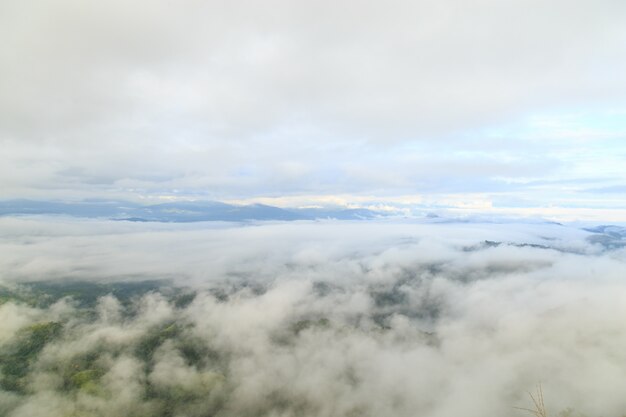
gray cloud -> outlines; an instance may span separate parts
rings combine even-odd
[[[617,50],[624,49],[621,2],[508,3],[506,7],[493,1],[428,3],[399,1],[384,5],[356,2],[301,4],[297,6],[280,0],[268,3],[242,2],[235,3],[159,2],[122,3],[27,2],[4,7],[4,67],[3,124],[10,132],[35,129],[35,137],[54,136],[55,127],[66,135],[80,125],[102,122],[125,127],[127,134],[140,127],[157,122],[153,131],[200,124],[208,134],[240,137],[274,129],[298,121],[354,133],[393,136],[454,129],[479,124],[491,118],[542,103],[621,96],[624,86],[619,75],[624,64]],[[89,141],[80,130],[74,140]]]
[[[619,103],[624,95],[624,6],[618,1],[507,2],[506,6],[496,1],[394,2],[382,4],[347,1],[300,4],[279,0],[269,2],[133,2],[28,1],[2,6],[0,25],[0,133],[2,185],[8,196],[49,196],[65,199],[108,193],[112,195],[181,194],[208,193],[212,199],[282,194],[378,192],[382,190],[432,192],[425,184],[436,184],[439,190],[456,190],[455,178],[464,177],[469,191],[499,192],[499,178],[544,178],[571,170],[549,144],[524,144],[515,134],[497,141],[478,133],[481,129],[546,110]]]

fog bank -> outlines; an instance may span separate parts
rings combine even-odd
[[[626,253],[622,247],[609,248],[596,238],[602,234],[554,224],[447,224],[318,222],[274,223],[247,225],[153,225],[90,221],[1,218],[0,265],[2,288],[0,311],[0,413],[9,416],[381,416],[446,416],[524,415],[513,407],[531,407],[526,393],[541,382],[552,415],[569,408],[589,416],[622,416],[626,411],[623,389],[626,372],[626,302]]]

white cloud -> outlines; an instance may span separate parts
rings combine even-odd
[[[3,5],[0,20],[0,176],[6,197],[80,198],[93,196],[198,195],[218,199],[313,194],[391,194],[455,192],[499,192],[511,186],[501,180],[569,177],[568,172],[607,176],[606,153],[588,153],[588,145],[581,145],[580,152],[563,152],[544,141],[536,144],[514,135],[502,138],[485,137],[484,130],[548,111],[580,107],[620,109],[626,88],[624,7],[621,1],[493,1],[396,1],[380,3],[350,1],[297,3],[281,0],[266,2],[166,1],[106,2],[62,0],[53,3],[35,0]],[[612,158],[610,173],[619,172],[619,155]],[[581,126],[566,135],[580,137]],[[555,188],[551,194],[565,195]]]
[[[71,278],[95,282],[139,280],[170,274],[180,277],[174,285],[188,285],[199,293],[188,305],[176,305],[167,294],[148,293],[120,301],[110,294],[99,299],[93,311],[65,299],[50,307],[26,307],[10,301],[0,305],[3,335],[15,341],[15,331],[36,322],[55,320],[63,322],[62,335],[49,342],[30,366],[26,393],[13,397],[0,393],[0,409],[12,417],[35,415],[50,417],[70,413],[115,416],[157,415],[168,412],[191,416],[212,414],[244,416],[261,415],[307,416],[364,415],[484,416],[510,412],[513,406],[529,406],[525,392],[542,381],[549,410],[553,415],[569,406],[586,415],[622,416],[626,403],[620,393],[624,373],[626,332],[623,279],[626,259],[624,249],[608,251],[588,241],[589,232],[552,224],[417,224],[320,222],[265,224],[226,228],[218,225],[164,225],[5,219],[0,224],[7,231],[1,243],[3,282]],[[39,260],[37,268],[30,266],[33,256]],[[501,241],[501,245],[485,244],[484,240]]]

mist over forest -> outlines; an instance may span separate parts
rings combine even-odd
[[[581,228],[553,223],[425,223],[405,221],[348,221],[170,224],[152,224],[93,220],[0,217],[0,269],[2,273],[0,299],[0,414],[10,417],[129,416],[447,416],[525,415],[514,407],[533,408],[527,393],[541,383],[550,414],[620,417],[626,410],[623,388],[626,377],[626,302],[626,255],[621,228]]]

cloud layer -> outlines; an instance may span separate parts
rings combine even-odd
[[[336,222],[271,224],[244,227],[160,225],[3,219],[2,264],[4,291],[12,294],[0,307],[0,349],[3,359],[0,407],[9,416],[125,415],[314,416],[392,415],[471,416],[517,413],[512,407],[530,405],[526,393],[541,381],[552,413],[571,407],[587,415],[621,416],[626,408],[621,389],[626,370],[623,279],[626,258],[623,247],[609,250],[590,239],[591,233],[556,225],[340,223]],[[46,340],[23,370],[9,368],[6,359],[25,355],[22,346],[38,346],[34,340]],[[145,283],[158,278],[171,278],[168,284]]]
[[[621,1],[507,1],[394,1],[383,3],[353,1],[297,3],[281,0],[265,2],[167,1],[106,2],[63,0],[52,3],[34,0],[3,6],[0,21],[0,103],[1,185],[9,197],[49,197],[66,200],[93,196],[193,196],[217,199],[312,194],[368,194],[511,193],[542,206],[557,193],[561,204],[591,200],[607,206],[612,200],[592,193],[578,196],[564,184],[554,184],[545,194],[529,181],[592,179],[597,183],[573,189],[623,187],[623,123],[597,123],[623,111],[626,34],[623,23],[626,11]],[[592,114],[580,125],[570,123],[586,117],[578,113]]]
[[[102,3],[63,1],[52,4],[38,0],[4,7],[3,20],[3,77],[6,93],[2,99],[2,125],[11,132],[31,131],[33,139],[54,138],[59,130],[64,134],[83,126],[121,124],[126,128],[151,126],[155,134],[163,127],[201,129],[209,135],[230,136],[237,140],[301,123],[355,133],[391,138],[476,125],[500,115],[551,102],[622,98],[625,86],[621,74],[626,63],[618,52],[624,48],[624,7],[619,1],[533,2],[513,1],[505,6],[496,1],[392,2],[385,5],[352,1],[299,4],[277,0],[262,5],[248,0],[234,3],[185,1],[176,5],[165,1],[128,3],[117,1]],[[101,138],[73,138],[78,141],[99,142]]]

